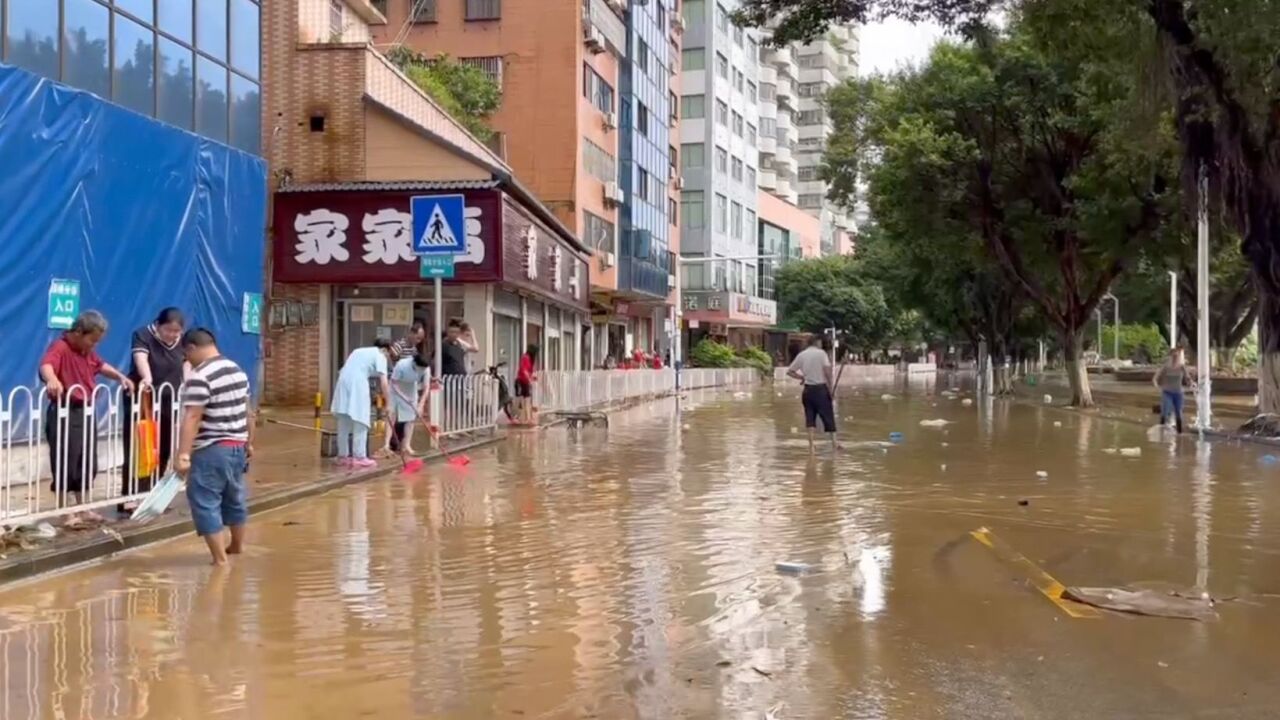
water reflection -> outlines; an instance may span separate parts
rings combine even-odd
[[[1269,520],[1280,490],[1259,475],[1254,449],[1191,442],[1150,443],[1143,428],[1002,400],[967,405],[942,396],[931,378],[844,389],[841,397],[842,453],[810,457],[794,387],[738,395],[701,392],[613,416],[611,427],[525,433],[474,455],[469,468],[432,467],[420,475],[360,485],[253,519],[251,552],[223,573],[205,568],[197,542],[185,539],[9,591],[0,598],[0,718],[237,718],[758,717],[773,708],[783,717],[1117,717],[1134,687],[1169,687],[1149,658],[1182,640],[1224,692],[1272,707],[1280,698],[1261,672],[1242,672],[1233,657],[1273,666],[1278,653],[1260,640],[1280,630],[1268,607],[1242,605],[1233,621],[1214,625],[1105,622],[1066,630],[1053,609],[982,549],[962,539],[984,524],[1068,582],[1103,585],[1157,580],[1185,584],[1195,566],[1195,586],[1244,594],[1280,588],[1280,532]],[[1047,681],[1036,696],[1002,700],[1044,656],[1080,659],[1053,665],[1071,694]],[[1142,705],[1175,717],[1196,705],[1174,691],[1181,706],[1142,696]],[[1103,454],[1103,447],[1146,447],[1138,459]],[[792,576],[775,570],[780,561],[805,563],[813,572]],[[928,417],[952,420],[945,430],[919,426]],[[874,444],[897,431],[903,443],[886,449]]]

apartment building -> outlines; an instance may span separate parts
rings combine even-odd
[[[760,112],[761,116],[760,187],[819,218],[824,226],[823,254],[841,252],[842,244],[856,231],[856,222],[851,211],[826,199],[828,185],[820,177],[822,155],[833,126],[823,104],[826,94],[837,85],[858,75],[859,43],[856,29],[849,26],[832,26],[824,36],[810,43],[779,48],[764,47],[761,57]]]
[[[679,237],[669,218],[676,185],[671,173],[671,77],[679,52],[680,21],[673,9],[674,0],[543,0],[537,3],[496,0],[378,0],[373,2],[388,22],[373,29],[374,45],[384,50],[398,43],[429,56],[444,54],[485,69],[500,84],[504,98],[491,123],[498,134],[497,149],[514,171],[563,223],[573,230],[594,253],[589,265],[592,324],[583,346],[584,364],[599,366],[607,356],[621,357],[636,348],[667,347],[673,290],[673,256]]]

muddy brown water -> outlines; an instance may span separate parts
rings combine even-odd
[[[468,468],[430,467],[408,482],[398,476],[349,488],[252,518],[250,552],[224,571],[210,569],[198,539],[185,538],[0,592],[0,718],[292,719],[297,718],[1272,718],[1280,716],[1280,525],[1280,466],[1263,466],[1264,448],[1147,437],[1147,429],[1034,405],[945,399],[931,381],[845,389],[840,402],[842,453],[809,460],[795,390],[696,394],[679,410],[671,400],[615,415],[610,429],[529,433],[473,455]],[[1195,588],[1241,599],[1221,605],[1216,623],[1134,617],[1071,618],[966,533],[983,526],[1066,585]],[[810,565],[805,574],[779,574],[776,562]],[[883,441],[895,430],[906,437],[892,448],[855,444]],[[1141,446],[1137,459],[1102,451]],[[920,427],[924,419],[954,420],[944,428]]]

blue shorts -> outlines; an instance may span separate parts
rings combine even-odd
[[[218,533],[226,526],[236,526],[245,524],[248,514],[246,500],[247,495],[243,477],[246,462],[245,445],[216,444],[195,451],[192,455],[190,471],[188,475],[186,495],[197,534],[204,536]]]

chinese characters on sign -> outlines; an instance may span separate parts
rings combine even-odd
[[[297,213],[294,220],[294,229],[297,234],[294,260],[301,265],[311,264],[326,265],[332,262],[344,263],[351,259],[347,244],[350,221],[346,215],[323,208]],[[364,235],[362,262],[371,265],[394,265],[401,262],[417,262],[413,247],[412,214],[391,208],[383,208],[362,214],[361,225]],[[455,263],[483,264],[486,252],[481,236],[481,207],[466,207],[465,233],[466,251],[455,256]]]
[[[362,221],[365,237],[363,261],[367,263],[381,263],[389,265],[404,261],[413,261],[416,257],[413,251],[410,229],[411,218],[410,214],[388,208],[384,208],[375,213],[366,214]]]
[[[297,251],[296,259],[299,264],[313,263],[324,265],[333,261],[346,262],[349,258],[349,253],[345,246],[346,232],[350,222],[346,216],[323,209],[317,209],[310,212],[297,214],[294,225],[298,241],[295,247]]]
[[[79,281],[75,280],[53,279],[50,284],[48,295],[47,327],[51,329],[58,329],[65,330],[70,329],[79,313],[80,303],[80,288]]]
[[[537,265],[537,256],[538,238],[536,226],[530,225],[526,231],[525,236],[525,259],[526,273],[529,280],[536,280],[538,276]]]
[[[552,289],[558,292],[562,289],[563,285],[562,276],[562,252],[560,247],[557,245],[551,248],[551,266],[552,273],[551,277],[552,285]]]

